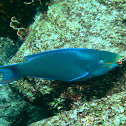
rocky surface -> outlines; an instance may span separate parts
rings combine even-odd
[[[27,103],[18,95],[12,91],[8,85],[0,85],[0,126],[8,126],[10,125],[16,121],[17,121],[17,117],[21,114],[19,113],[23,113],[24,107],[26,107]],[[19,122],[19,119],[18,120]]]
[[[13,41],[13,40],[10,39],[5,37],[0,37],[0,64],[1,66],[7,64],[10,59],[14,56],[17,50],[18,46],[15,45]]]
[[[9,64],[18,63],[23,62],[23,57],[30,54],[33,54],[53,49],[75,47],[96,49],[110,51],[119,54],[122,58],[126,59],[126,35],[125,31],[126,29],[125,24],[126,16],[124,11],[125,3],[122,3],[122,8],[117,8],[115,3],[112,8],[108,6],[103,2],[99,2],[95,0],[52,0],[52,5],[49,6],[49,9],[46,14],[40,14],[36,15],[34,23],[30,27],[30,32],[26,40],[21,47],[15,56],[11,59]],[[122,125],[125,124],[125,119],[124,114],[126,114],[125,96],[126,84],[125,80],[126,76],[126,64],[125,60],[122,66],[100,77],[97,77],[87,81],[83,82],[76,82],[68,83],[57,81],[44,80],[42,79],[27,77],[21,79],[10,84],[10,87],[21,95],[27,101],[35,105],[39,106],[48,110],[50,110],[50,116],[55,115],[54,117],[43,120],[39,123],[45,125],[52,122],[53,125],[57,124],[61,122],[66,125],[69,123],[70,125],[85,122],[85,125],[92,124],[110,124],[109,118],[113,120],[117,118],[117,122]],[[58,115],[56,113],[60,112],[66,110],[71,110]],[[80,109],[75,107],[80,106]],[[35,122],[33,125],[38,125]],[[118,101],[122,101],[119,104]],[[67,114],[69,116],[67,119]]]
[[[113,126],[117,125],[118,126],[122,126],[126,125],[126,115],[125,117],[126,111],[126,92],[120,92],[122,93],[114,94],[111,96],[109,96],[99,99],[88,102],[82,103],[77,107],[72,109],[73,110],[63,112],[62,114],[59,114],[50,118],[39,121],[32,124],[29,126],[67,126],[65,125],[74,126],[99,126],[103,125]]]

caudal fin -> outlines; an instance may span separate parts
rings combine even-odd
[[[17,80],[17,75],[16,77],[14,71],[15,65],[8,65],[6,66],[0,66],[0,72],[2,75],[2,81],[1,79],[0,84],[6,84],[11,82],[15,80]]]

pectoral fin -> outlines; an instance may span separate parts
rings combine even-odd
[[[83,78],[87,76],[88,75],[90,74],[87,72],[85,73],[81,76],[74,78],[68,81],[69,82],[74,81],[78,81]]]

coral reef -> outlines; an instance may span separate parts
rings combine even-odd
[[[26,28],[30,25],[29,24],[33,22],[33,18],[36,13],[36,11],[43,12],[47,11],[48,7],[48,2],[49,4],[50,0],[43,1],[39,0],[31,0],[31,2],[28,1],[30,0],[3,0],[5,1],[0,1],[0,22],[1,20],[0,25],[0,36],[5,37],[10,36],[8,37],[14,40],[17,39],[16,33],[17,32],[13,30],[13,29],[9,27],[9,22],[10,24],[11,17],[15,16],[20,23],[21,26],[25,28]]]
[[[42,14],[36,15],[34,23],[30,26],[29,30],[30,32],[26,40],[21,47],[15,56],[11,59],[9,64],[18,63],[23,62],[23,57],[27,55],[38,53],[43,51],[61,48],[77,47],[84,48],[90,48],[109,51],[111,52],[118,53],[122,58],[126,59],[126,46],[125,39],[126,41],[125,26],[124,20],[125,14],[123,8],[119,10],[113,9],[113,10],[102,4],[94,0],[52,0],[52,5],[50,5],[47,14]],[[46,80],[38,78],[34,78],[26,77],[14,82],[10,84],[11,89],[21,94],[24,99],[34,105],[46,108],[44,109],[52,112],[51,116],[56,114],[60,111],[69,110],[73,107],[73,110],[64,113],[71,113],[69,118],[61,114],[52,118],[54,123],[58,122],[64,118],[64,125],[65,123],[65,119],[70,119],[67,123],[72,124],[73,122],[77,123],[79,120],[74,120],[74,118],[77,119],[77,112],[80,119],[81,117],[81,122],[86,122],[94,120],[96,122],[91,122],[91,124],[100,123],[106,124],[112,123],[107,120],[109,115],[113,120],[118,115],[118,123],[123,124],[125,120],[124,113],[126,112],[125,107],[125,91],[126,87],[125,82],[126,72],[125,68],[126,61],[122,65],[122,66],[102,76],[94,78],[90,80],[83,82],[73,82],[69,83],[57,81]],[[83,103],[84,108],[78,113],[76,107],[73,106],[78,106]],[[115,97],[118,101],[122,99],[122,101],[118,106],[118,102],[112,103]],[[116,107],[116,104],[120,114],[118,114],[112,117],[113,113],[117,112]],[[100,108],[102,108],[101,114],[96,112],[98,112]],[[93,115],[95,108],[97,108],[95,114]],[[44,121],[50,120],[50,125],[52,120],[48,119]],[[104,105],[109,103],[108,107]],[[107,114],[107,108],[110,109]],[[113,104],[113,108],[111,108],[111,104]],[[86,104],[88,109],[86,112]],[[88,104],[87,100],[90,101],[88,106]],[[95,100],[99,98],[101,100]],[[111,100],[109,100],[109,95],[110,97]],[[105,115],[108,114],[108,116]]]

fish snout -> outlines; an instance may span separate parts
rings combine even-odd
[[[123,61],[123,60],[120,56],[119,59],[115,62],[119,65],[121,65]]]

